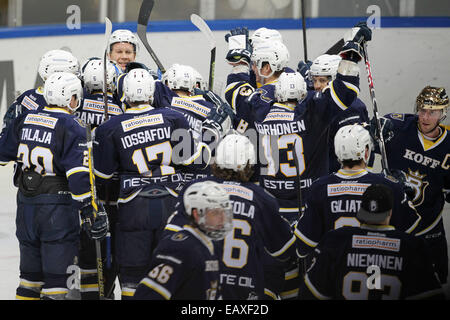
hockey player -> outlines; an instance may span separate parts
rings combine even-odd
[[[316,58],[312,63],[307,73],[306,84],[311,83],[313,90],[308,90],[308,95],[307,97],[300,106],[300,110],[305,107],[308,100],[312,98],[315,92],[324,90],[336,77],[338,66],[342,58],[338,55],[323,54]],[[330,173],[338,171],[340,168],[340,164],[336,157],[334,149],[334,137],[338,129],[343,126],[354,123],[369,123],[369,118],[367,109],[364,103],[357,97],[349,107],[338,115],[330,125],[329,132],[329,171]],[[368,167],[372,167],[374,159],[374,154],[371,154],[372,157],[368,163]]]
[[[51,299],[65,299],[69,289],[67,282],[69,272],[68,267],[72,265],[78,253],[80,226],[79,208],[82,220],[93,219],[90,190],[85,127],[72,113],[78,107],[82,97],[81,81],[71,73],[58,72],[52,74],[45,82],[43,94],[48,105],[41,110],[23,113],[3,131],[0,140],[0,163],[4,164],[15,160],[22,169],[18,178],[17,213],[16,224],[20,250],[20,283],[16,293],[16,298],[26,300]],[[107,218],[105,213],[100,210],[91,229],[87,229],[92,239],[100,239],[105,236],[107,229]]]
[[[286,46],[280,41],[259,41],[254,48],[250,42],[247,29],[231,30],[231,34],[227,34],[226,40],[229,44],[229,50],[226,57],[229,64],[232,65],[232,70],[227,79],[227,86],[225,90],[225,97],[228,102],[236,113],[236,121],[233,126],[240,134],[250,128],[254,128],[250,105],[257,109],[267,109],[274,96],[274,87],[273,83],[285,69],[289,61],[289,52]],[[252,71],[256,78],[256,82],[252,80]],[[261,84],[257,90],[256,83]]]
[[[202,135],[203,123],[213,111],[213,114],[218,107],[213,102],[207,101],[203,95],[194,95],[197,80],[194,69],[190,66],[177,64],[173,64],[162,77],[162,83],[171,90],[167,90],[164,86],[160,86],[160,91],[165,92],[165,94],[170,101],[170,108],[181,112],[186,118],[193,133],[194,138],[210,144],[212,139],[219,139],[208,134]],[[198,170],[186,168],[184,175],[184,180],[187,181],[203,178],[210,175],[210,168],[208,167],[202,170]],[[231,118],[227,117],[223,127],[231,127]],[[222,102],[217,95],[213,95],[218,98],[218,103]],[[210,149],[214,149],[212,143]]]
[[[103,84],[104,71],[103,70],[103,61],[98,58],[90,58],[82,68],[82,74],[81,74],[84,90],[85,88],[84,97],[81,106],[75,113],[81,120],[90,125],[92,129],[97,127],[104,122],[104,117]],[[106,76],[107,80],[108,110],[108,116],[115,116],[123,113],[122,104],[118,98],[114,94],[116,87],[116,82],[119,76],[122,72],[120,68],[114,62],[108,62]]]
[[[431,259],[423,239],[408,234],[397,230],[389,224],[393,211],[393,205],[394,197],[390,188],[383,184],[376,184],[368,187],[363,194],[361,205],[356,218],[362,223],[360,227],[344,227],[328,232],[320,242],[314,252],[313,262],[306,274],[300,291],[302,299],[371,300],[438,299],[444,299],[444,295],[439,282],[434,272]]]
[[[41,57],[38,68],[39,77],[45,82],[48,77],[55,72],[68,72],[79,76],[80,70],[79,63],[76,57],[75,57],[68,51],[56,49],[58,50],[51,50],[47,52]],[[23,112],[27,112],[33,110],[40,110],[47,105],[47,104],[43,95],[43,90],[42,86],[37,88],[29,89],[20,95],[10,106],[6,112],[3,121],[3,127],[7,126],[10,122]]]
[[[204,168],[209,162],[210,149],[203,144],[194,142],[187,120],[181,113],[167,108],[153,108],[151,104],[155,85],[155,81],[145,69],[133,69],[127,75],[124,82],[125,97],[130,107],[126,109],[125,113],[112,118],[98,127],[96,131],[96,144],[94,148],[95,171],[97,176],[106,183],[117,171],[120,177],[119,209],[116,233],[116,252],[119,269],[119,277],[122,289],[122,300],[132,296],[138,283],[145,275],[148,270],[151,254],[156,246],[159,233],[164,227],[180,185],[183,181],[182,176],[182,168],[186,165],[197,165]],[[178,143],[181,136],[182,142]]]
[[[254,146],[247,137],[237,134],[229,134],[222,139],[217,148],[215,160],[211,167],[213,176],[198,181],[213,181],[221,184],[229,194],[233,213],[233,230],[222,242],[218,242],[216,248],[218,255],[222,258],[220,262],[220,281],[224,300],[246,300],[277,299],[280,292],[280,279],[284,277],[279,268],[283,266],[283,263],[295,257],[295,239],[288,223],[278,213],[278,204],[272,195],[250,181],[256,159]],[[180,230],[185,223],[185,217],[181,214],[176,212],[170,219],[165,228],[167,233]],[[276,259],[281,262],[277,263],[271,259]],[[184,191],[179,195],[180,199]],[[279,269],[274,271],[275,266]]]
[[[129,62],[134,62],[136,58],[136,54],[138,49],[138,42],[136,37],[130,30],[124,29],[118,29],[113,32],[110,37],[108,45],[108,56],[110,60],[115,61],[119,65],[123,72],[125,72],[126,66]]]
[[[99,58],[91,58],[86,62],[82,68],[82,78],[84,89],[84,96],[80,107],[75,111],[75,115],[85,123],[89,125],[94,135],[95,129],[105,120],[103,89],[103,80],[104,76],[103,61]],[[116,269],[115,271],[114,242],[110,245],[111,239],[114,239],[115,231],[115,223],[117,219],[117,201],[120,185],[118,177],[114,176],[111,181],[107,186],[97,182],[97,195],[107,212],[110,226],[110,233],[106,239],[109,243],[102,242],[102,257],[105,257],[104,277],[105,281],[104,290],[108,299],[112,297],[115,279]],[[86,233],[81,233],[80,246],[80,254],[79,263],[81,274],[81,296],[82,300],[99,299],[98,284],[96,265],[96,254],[95,243],[88,237]],[[116,82],[118,77],[122,72],[116,63],[108,61],[106,77],[107,82],[108,108],[108,117],[113,117],[123,113],[122,104],[114,95]],[[106,252],[106,245],[110,246],[110,252]]]
[[[415,193],[412,201],[417,211],[422,217],[419,235],[425,239],[431,251],[436,270],[442,283],[446,283],[448,274],[448,262],[447,243],[442,218],[442,214],[445,201],[450,202],[450,196],[442,191],[450,189],[450,133],[442,123],[446,116],[449,103],[449,99],[444,88],[427,86],[417,96],[415,104],[415,114],[406,114],[392,113],[384,116],[392,122],[394,135],[392,139],[386,142],[386,150],[389,169],[398,169],[406,173],[406,179],[414,185]]]
[[[149,273],[140,282],[134,295],[134,299],[143,300],[216,300],[221,299],[218,256],[213,242],[223,239],[230,231],[232,227],[232,219],[231,206],[228,193],[221,184],[210,181],[196,182],[188,187],[183,196],[182,204],[179,208],[181,214],[185,215],[188,222],[180,231],[166,237],[161,240],[152,257]]]
[[[372,139],[369,133],[362,125],[352,124],[339,129],[334,140],[336,155],[342,166],[339,171],[322,177],[314,181],[310,188],[309,196],[306,200],[305,211],[296,225],[294,234],[298,237],[298,252],[301,257],[305,257],[315,248],[327,231],[346,226],[360,226],[356,215],[361,206],[362,196],[367,187],[374,184],[382,184],[387,186],[391,189],[394,196],[393,213],[390,223],[398,230],[413,234],[418,231],[417,226],[419,225],[420,217],[407,197],[401,183],[380,173],[372,173],[367,170],[367,164],[373,145]]]

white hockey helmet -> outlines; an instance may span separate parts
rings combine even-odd
[[[193,67],[193,71],[195,80],[195,84],[197,88],[204,91],[208,90],[208,86],[206,81],[204,79],[202,75],[194,68]]]
[[[366,164],[370,157],[370,153],[373,148],[373,145],[371,137],[368,131],[362,126],[358,124],[352,124],[341,127],[337,132],[334,139],[335,154],[340,162],[347,160],[359,160],[363,159]],[[367,158],[365,157],[366,147],[368,148],[368,153]]]
[[[55,50],[51,50],[45,53],[41,58],[39,63],[38,72],[43,81],[45,82],[49,76],[55,72],[66,72],[71,73],[77,76],[81,75],[80,74],[80,67],[78,59],[69,52],[64,50],[57,49]]]
[[[217,147],[216,152],[215,162],[218,167],[224,169],[230,169],[237,172],[242,171],[249,164],[253,165],[256,164],[256,155],[254,146],[247,136],[237,134],[228,134],[220,141]]]
[[[342,59],[339,55],[333,55],[325,54],[318,57],[314,60],[312,66],[311,64],[309,75],[312,76],[325,76],[330,77],[333,81],[336,77],[339,64]]]
[[[148,102],[152,103],[155,86],[155,81],[151,75],[147,70],[141,68],[137,68],[132,70],[125,76],[124,81],[124,90],[125,100],[128,102]]]
[[[174,64],[168,69],[167,69],[162,78],[162,82],[168,86],[172,90],[184,90],[193,93],[196,85],[196,80],[194,72],[194,69],[190,66],[178,64]]]
[[[103,61],[100,59],[91,59],[83,66],[82,71],[82,77],[85,88],[90,92],[98,90],[103,91],[103,77],[104,79]],[[114,91],[116,87],[116,83],[117,79],[122,72],[120,68],[117,64],[109,60],[107,63],[106,77],[107,83],[107,90]]]
[[[55,72],[48,77],[44,84],[44,97],[46,101],[49,105],[53,105],[61,107],[68,107],[72,112],[76,110],[80,105],[83,97],[83,91],[80,79],[75,75],[71,73],[65,72]],[[73,109],[70,105],[71,99],[74,94],[78,100],[77,106]]]
[[[263,27],[254,31],[254,32],[250,37],[249,39],[252,45],[252,46],[256,46],[261,43],[265,41],[276,41],[283,42],[282,36],[280,32],[274,29],[270,29]]]
[[[270,77],[274,72],[278,71],[282,71],[287,65],[289,61],[290,57],[289,52],[287,48],[283,43],[275,41],[266,41],[261,43],[253,48],[253,52],[251,58],[252,62],[256,65],[259,75],[264,78]],[[261,75],[260,71],[263,66],[265,62],[269,63],[272,73],[266,76]]]
[[[130,30],[124,29],[119,29],[114,31],[111,35],[109,39],[108,46],[108,52],[111,52],[113,44],[118,43],[124,42],[132,44],[135,52],[137,52],[138,48],[138,41],[136,37]]]
[[[299,72],[289,73],[283,72],[278,79],[275,84],[275,99],[279,102],[286,102],[292,100],[300,101],[304,99],[307,94],[307,89],[306,82]]]
[[[233,217],[229,195],[222,185],[213,181],[195,182],[187,188],[183,196],[183,202],[186,214],[191,218],[195,225],[211,239],[214,240],[222,240],[233,227],[232,220]],[[198,215],[197,220],[193,215],[193,209],[197,210]]]

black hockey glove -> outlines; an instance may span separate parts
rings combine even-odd
[[[309,78],[309,74],[311,66],[313,62],[309,60],[308,59],[305,63],[302,59],[298,64],[297,71],[301,74],[304,79]]]
[[[216,139],[220,139],[227,134],[231,127],[232,121],[234,114],[231,108],[228,103],[224,102],[218,95],[211,91],[206,91],[204,95],[205,100],[210,102],[214,104],[217,108],[211,110],[207,118],[203,121],[202,126],[202,133],[209,131],[215,135]]]
[[[393,137],[394,136],[393,129],[394,126],[391,120],[387,118],[381,117],[379,118],[380,122],[381,130],[383,137],[384,141],[386,142],[390,141]],[[375,146],[380,137],[378,130],[378,127],[374,116],[370,121],[370,123],[364,127],[369,131],[369,132],[371,136],[374,141]]]
[[[14,103],[10,105],[10,106],[6,111],[3,120],[3,128],[5,128],[9,126],[11,122],[13,122],[22,112],[22,105],[15,102]]]
[[[100,240],[104,239],[109,229],[109,222],[106,211],[104,211],[104,209],[102,205],[101,206],[102,211],[97,211],[97,215],[95,220],[91,227],[90,231],[90,235],[91,239],[96,240]],[[100,210],[100,206],[99,205],[99,210]]]
[[[82,221],[82,230],[86,232],[91,239],[96,240],[102,240],[106,235],[108,231],[109,227],[109,223],[107,215],[105,210],[102,204],[98,204],[98,210],[95,220],[94,217],[94,209],[91,203],[89,203],[81,208],[80,213]]]
[[[246,27],[242,28],[238,27],[229,31],[231,32],[225,35],[225,41],[228,42],[228,52],[226,56],[226,60],[231,64],[236,64],[240,62],[245,62],[250,66],[250,60],[252,52],[252,46],[249,39],[249,32]]]
[[[345,39],[348,41],[353,41],[361,44],[364,42],[370,41],[372,38],[372,30],[368,27],[366,22],[362,21],[357,24],[352,28],[351,39]]]
[[[366,22],[359,22],[349,33],[344,36],[345,43],[341,50],[339,54],[344,60],[349,60],[357,63],[363,59],[365,55],[364,50],[364,43],[371,40],[372,36],[372,30],[368,27]]]
[[[396,179],[402,185],[403,189],[409,200],[413,200],[415,196],[415,192],[414,185],[407,180],[407,177],[405,172],[401,170],[397,169],[391,169],[390,171],[390,175]]]

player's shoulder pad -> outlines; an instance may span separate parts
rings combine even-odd
[[[190,236],[189,234],[181,231],[178,231],[170,237],[171,240],[177,242],[181,242],[187,240]]]
[[[403,113],[390,113],[384,116],[387,118],[389,118],[395,120],[404,121],[405,119],[405,114]]]

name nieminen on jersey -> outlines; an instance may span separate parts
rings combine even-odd
[[[22,131],[21,140],[24,141],[24,140],[29,141],[35,141],[41,143],[47,144],[51,144],[52,138],[52,132],[46,131],[41,131],[38,129],[27,128],[23,128]]]
[[[136,145],[138,145],[159,140],[163,140],[170,139],[171,135],[171,127],[162,127],[164,128],[159,128],[147,130],[142,131],[121,137],[121,141],[124,149],[126,149]]]
[[[394,256],[377,254],[369,254],[347,253],[347,267],[360,267],[365,268],[372,265],[376,265],[383,269],[401,271],[403,264],[403,258]]]

